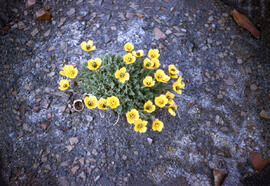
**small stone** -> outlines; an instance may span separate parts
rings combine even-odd
[[[255,84],[251,84],[250,87],[251,90],[253,91],[257,90],[257,86]]]
[[[96,182],[100,179],[100,175],[96,176],[98,177],[95,177],[94,181]]]
[[[36,0],[27,0],[26,5],[27,9],[28,8],[32,6],[36,3]]]
[[[31,132],[32,130],[30,126],[28,124],[24,123],[23,126],[23,130],[28,131],[26,132]]]
[[[218,99],[222,99],[223,97],[223,95],[219,94],[217,96]]]
[[[59,21],[58,27],[61,27],[65,22],[66,21],[66,17],[62,17],[60,20],[60,23]]]
[[[224,80],[227,85],[232,86],[234,85],[234,80],[230,77],[226,80]]]
[[[71,8],[68,12],[67,10],[67,15],[70,16],[74,14],[75,12],[75,8]]]
[[[49,125],[47,122],[41,122],[40,125],[41,128],[45,130],[47,130],[47,129]]]
[[[264,118],[265,119],[270,119],[270,112],[268,111],[262,110],[260,113],[260,117]]]
[[[67,145],[66,147],[68,151],[68,152],[72,151],[72,150],[74,147],[75,146]]]
[[[212,22],[214,20],[213,16],[210,16],[208,19],[209,22]]]
[[[133,13],[128,12],[127,14],[126,12],[126,18],[129,19],[133,18]]]
[[[43,101],[41,105],[42,108],[44,109],[48,109],[50,105],[50,101],[46,99],[46,100]]]
[[[54,48],[56,47],[52,46],[48,48],[48,52],[50,52],[56,49]]]
[[[227,174],[220,170],[213,170],[214,180],[214,185],[217,186],[221,186],[224,180],[227,176]]]
[[[52,117],[52,113],[47,113],[46,117],[49,121]]]
[[[79,168],[79,166],[77,165],[75,166],[71,169],[72,174],[76,174],[76,173]]]
[[[115,31],[117,29],[114,25],[113,27],[112,25],[111,30]]]
[[[209,48],[207,46],[203,46],[202,49],[204,51],[205,51]]]
[[[84,157],[83,157],[79,159],[80,165],[83,166],[84,166]]]
[[[157,40],[162,39],[166,39],[166,36],[159,28],[155,27],[154,30],[155,39]]]
[[[59,176],[58,183],[59,181],[59,186],[68,186],[69,184],[69,182],[67,178],[68,177],[62,176],[60,178]]]
[[[95,148],[94,150],[93,148],[92,153],[93,155],[97,156],[98,154],[98,153]]]
[[[168,35],[169,35],[173,32],[172,31],[168,29],[169,30],[166,30],[165,34]]]
[[[150,146],[152,144],[153,140],[151,138],[147,138],[147,140]]]
[[[86,180],[86,176],[84,172],[82,172],[77,176],[80,178],[84,181]]]
[[[39,32],[37,28],[35,28],[31,33],[31,34],[33,37]]]
[[[240,64],[244,63],[243,62],[243,60],[241,59],[237,59],[237,63]]]
[[[66,161],[62,162],[60,165],[61,167],[65,167],[69,165],[70,164]]]
[[[17,24],[18,28],[18,29],[22,29],[26,28],[25,24],[21,21]]]
[[[48,11],[44,9],[41,9],[39,10],[35,13],[36,19],[41,20],[50,20],[51,19],[51,15]]]
[[[79,142],[78,137],[71,137],[70,139],[69,137],[69,141],[71,145],[77,144]]]
[[[134,151],[134,155],[138,156],[137,155],[139,154],[138,151]]]
[[[33,110],[38,113],[40,111],[40,107],[36,106],[35,107],[34,105]]]
[[[186,32],[187,30],[183,28],[179,29],[183,32]]]
[[[124,161],[127,160],[127,156],[125,155],[123,155],[122,158]]]
[[[111,41],[110,37],[106,34],[104,37],[104,41],[105,43],[109,43]]]
[[[183,33],[175,33],[173,34],[177,37],[182,37],[186,35]]]
[[[46,31],[43,36],[46,37],[48,37],[51,31],[51,29],[50,29]]]

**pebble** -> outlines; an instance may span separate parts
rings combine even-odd
[[[93,148],[92,153],[93,155],[97,156],[98,154],[98,153],[95,148],[94,150]]]
[[[70,16],[74,14],[75,12],[75,8],[71,8],[68,12],[67,10],[67,15]]]
[[[155,27],[154,30],[155,39],[157,40],[162,39],[166,39],[166,36],[159,28]]]
[[[36,3],[36,0],[27,0],[26,5],[27,9],[28,8],[32,6]]]
[[[71,171],[73,175],[76,174],[76,173],[79,168],[79,166],[78,165],[74,166],[71,170]]]
[[[85,161],[84,157],[83,157],[79,159],[80,165],[83,166],[84,166],[84,159]]]
[[[150,146],[152,144],[153,140],[151,138],[147,138],[147,140]]]
[[[210,16],[208,19],[209,22],[212,22],[214,20],[213,16]]]
[[[62,176],[58,178],[59,185],[62,186],[66,186],[70,185],[68,180],[67,177],[63,176]]]
[[[66,17],[62,17],[60,20],[59,25],[58,23],[58,27],[61,27],[65,22],[67,18]]]
[[[23,126],[23,130],[28,131],[26,132],[31,132],[32,130],[30,126],[28,124],[24,123]]]
[[[33,37],[36,36],[36,35],[39,31],[36,27],[31,33],[31,34]]]
[[[122,158],[123,160],[127,160],[127,156],[125,155],[123,155]]]
[[[256,84],[251,84],[250,87],[251,90],[253,91],[257,90],[257,88]]]
[[[47,30],[43,35],[44,37],[48,37],[50,35],[51,29]]]
[[[183,33],[175,33],[173,34],[177,37],[182,37],[186,35]]]
[[[237,63],[240,64],[244,63],[243,62],[243,60],[241,59],[237,59]]]
[[[34,105],[33,110],[38,113],[39,111],[40,113],[40,109],[41,110],[39,106],[35,106]]]
[[[52,46],[48,48],[48,52],[50,52],[56,49],[54,48],[56,47]]]
[[[50,101],[47,99],[46,99],[42,102],[41,107],[44,109],[48,109],[50,105]]]
[[[165,33],[167,35],[169,35],[173,32],[171,30],[167,29]]]
[[[71,145],[74,145],[78,143],[79,142],[78,137],[73,137],[69,138],[69,141]]]
[[[68,151],[68,152],[72,151],[72,150],[74,147],[75,146],[67,145],[66,147]]]
[[[86,180],[86,177],[85,172],[81,172],[78,176],[80,178],[84,181]]]
[[[233,86],[234,85],[234,81],[230,76],[227,80],[223,80],[226,82],[224,83],[230,86]]]
[[[52,113],[47,113],[46,117],[49,121],[52,117]]]
[[[45,130],[47,130],[49,125],[47,122],[41,122],[40,125],[41,128]]]

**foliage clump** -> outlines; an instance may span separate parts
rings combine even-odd
[[[148,57],[144,58],[144,50],[139,50],[135,51],[133,45],[127,42],[124,47],[127,53],[123,56],[115,54],[107,54],[98,58],[90,58],[87,63],[84,63],[80,72],[71,65],[65,65],[60,74],[68,78],[76,78],[76,80],[82,93],[86,95],[84,99],[85,106],[90,109],[112,110],[120,114],[126,115],[127,122],[134,125],[134,131],[142,133],[147,132],[147,125],[149,120],[152,120],[152,129],[155,131],[161,132],[164,126],[163,122],[157,119],[152,115],[157,108],[165,108],[172,116],[176,116],[177,106],[173,100],[175,95],[167,90],[173,90],[179,94],[181,94],[185,86],[181,76],[178,76],[179,70],[172,64],[168,66],[168,75],[163,69],[158,69],[160,65],[159,57],[160,55],[158,49],[150,49],[148,52]],[[91,40],[87,42],[82,42],[81,47],[84,51],[89,52],[96,49]],[[65,90],[69,88],[69,81],[66,79],[61,79],[59,85],[59,90]],[[176,79],[173,85],[169,85],[170,79]]]

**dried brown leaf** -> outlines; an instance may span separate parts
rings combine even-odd
[[[243,14],[242,14],[235,9],[232,11],[232,15],[235,21],[239,26],[244,28],[250,32],[255,38],[259,39],[260,35],[260,31],[256,28],[248,18],[248,17]]]

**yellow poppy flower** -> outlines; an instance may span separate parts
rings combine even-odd
[[[131,64],[135,62],[136,61],[136,57],[131,54],[132,53],[127,53],[127,54],[123,56],[123,60],[128,64]]]
[[[97,106],[97,98],[94,96],[89,96],[91,97],[87,96],[84,98],[84,102],[87,108],[92,109],[96,108]]]
[[[107,100],[104,98],[100,98],[97,103],[97,105],[98,109],[105,110],[107,110]]]
[[[156,71],[154,75],[155,79],[160,82],[162,82],[166,76],[165,72],[162,70],[160,69]]]
[[[172,64],[168,66],[168,71],[171,78],[178,78],[178,75],[176,75],[180,72],[179,71],[175,66],[176,65],[172,65]]]
[[[144,53],[144,51],[142,50],[136,50],[138,51],[133,51],[132,54],[137,58],[143,57]]]
[[[143,84],[147,87],[151,87],[155,85],[155,82],[151,76],[146,76],[143,81]]]
[[[107,104],[110,108],[114,109],[118,107],[120,104],[120,100],[115,96],[110,96],[112,97],[108,97],[107,100]]]
[[[96,49],[97,48],[93,45],[93,41],[91,40],[86,41],[88,42],[84,41],[80,44],[80,45],[83,50],[87,52],[89,52]]]
[[[156,107],[154,106],[156,105],[153,105],[152,101],[148,100],[150,101],[147,101],[144,105],[144,111],[149,112],[147,113],[151,113],[154,112]]]
[[[156,121],[153,121],[152,127],[153,131],[156,131],[161,132],[164,126],[163,122],[159,120],[154,120]]]
[[[154,63],[153,64],[152,69],[156,69],[159,68],[160,64],[159,60],[156,58],[154,58],[150,60]]]
[[[184,82],[180,81],[182,82],[180,82],[176,81],[173,85],[173,90],[179,94],[182,94],[182,90],[180,90],[185,88],[185,86]]]
[[[59,89],[61,90],[65,90],[69,88],[69,81],[65,79],[62,79],[61,81],[60,79],[59,86],[60,84]]]
[[[133,50],[134,48],[134,46],[129,42],[125,44],[124,47],[127,52],[129,52]]]
[[[134,109],[130,110],[130,111],[126,113],[126,116],[128,123],[132,124],[133,123],[137,120],[139,119],[139,112],[135,109]]]
[[[165,95],[168,100],[168,103],[171,103],[169,104],[173,103],[173,98],[176,96],[174,94],[168,91],[167,92]]]
[[[176,116],[176,111],[178,107],[175,103],[171,104],[170,104],[168,108],[168,112],[173,116]]]
[[[140,119],[139,119],[134,122],[135,126],[134,127],[134,131],[142,133],[145,133],[147,131],[147,127],[146,127],[148,122],[144,120]]]
[[[143,64],[144,62],[144,67],[146,67],[148,69],[154,69],[152,67],[154,66],[154,62],[148,58],[146,58],[145,60],[144,58]]]
[[[182,82],[182,76],[179,76],[177,80],[177,82]]]
[[[129,80],[130,75],[128,74],[130,73],[126,73],[126,69],[127,68],[123,67],[121,69],[116,71],[115,74],[115,78],[116,78],[122,83],[123,83],[128,80]]]
[[[163,108],[168,102],[168,100],[165,95],[161,95],[157,97],[156,97],[154,101],[155,101],[155,103],[158,107]]]
[[[94,58],[96,59],[92,59],[88,60],[88,69],[92,70],[96,70],[99,69],[100,65],[101,67],[102,61],[100,58]]]
[[[160,56],[159,51],[158,49],[150,49],[148,52],[148,54],[149,58],[154,59],[154,58],[158,58]]]
[[[64,69],[58,73],[60,73],[60,75],[70,78],[74,78],[76,77],[78,73],[78,69],[73,67],[72,65],[66,65],[62,68]]]
[[[166,75],[165,75],[161,82],[166,83],[170,80],[170,76]]]

